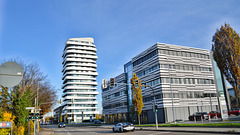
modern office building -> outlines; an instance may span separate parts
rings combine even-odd
[[[107,87],[108,88],[102,88],[102,104],[104,105],[103,108],[103,113],[106,117],[107,116],[105,120],[107,122],[114,122],[114,120],[125,121],[127,120],[127,116],[129,116],[125,113],[128,112],[128,99],[127,101],[128,95],[127,90],[125,85],[127,82],[125,73],[123,73],[114,78],[115,82],[115,86],[114,87],[110,87],[109,81]],[[111,114],[113,115],[108,115]]]
[[[97,58],[96,53],[96,48],[94,44],[94,38],[72,38],[67,41],[62,55],[63,61],[62,63],[63,67],[62,71],[63,75],[62,79],[63,81],[63,87],[62,85],[63,93],[62,97],[63,99],[63,105],[62,103],[63,108],[62,113],[63,121],[70,123],[77,123],[81,122],[86,119],[94,119],[98,113],[97,106],[98,102],[96,100],[96,95],[98,95],[96,86],[97,86],[96,78],[98,74],[96,70],[97,67],[96,62]]]
[[[153,87],[158,109],[157,113],[158,115],[158,122],[166,123],[174,120],[187,120],[188,116],[196,112],[202,112],[200,111],[208,112],[212,110],[218,110],[217,92],[216,88],[211,56],[210,52],[207,50],[161,43],[157,43],[131,59],[131,61],[124,65],[124,74],[120,74],[126,76],[125,79],[129,85],[133,73],[136,73],[143,85],[147,85]],[[103,89],[102,94],[103,102],[102,100],[103,111],[108,119],[114,117],[114,121],[120,121],[117,116],[119,115],[120,110],[116,108],[117,104],[127,102],[128,105],[125,110],[120,112],[120,116],[124,113],[128,119],[131,114],[131,86],[125,85],[128,96],[124,99],[125,101],[120,100],[121,96],[117,96],[113,93],[119,91],[118,86],[112,88],[107,91]],[[155,121],[154,113],[152,109],[153,97],[153,91],[148,87],[142,87],[142,93],[144,106],[140,118],[142,123],[154,123]],[[110,96],[117,102],[112,102],[107,97]]]

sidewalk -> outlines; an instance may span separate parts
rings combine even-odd
[[[53,135],[54,133],[54,131],[50,128],[41,128],[41,131],[40,129],[39,135]]]
[[[158,129],[155,128],[157,127],[136,127],[136,130],[141,130],[154,131],[175,132],[184,132],[201,133],[210,133],[227,134],[240,134],[240,128],[234,128],[228,127],[230,128],[222,127],[158,127]],[[106,128],[111,128],[114,126],[112,125],[104,125],[99,127]]]
[[[225,128],[219,127],[158,127],[158,129],[155,128],[157,127],[136,127],[136,130],[147,130],[158,131],[162,131],[179,132],[187,132],[204,133],[211,133],[228,134],[240,134],[240,129],[238,128],[229,128],[223,127]]]

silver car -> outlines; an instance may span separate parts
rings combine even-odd
[[[134,131],[135,130],[135,126],[132,124],[128,122],[124,123],[119,123],[113,126],[113,132],[119,131],[117,132],[130,131]]]

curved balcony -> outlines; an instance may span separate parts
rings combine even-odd
[[[96,71],[96,68],[92,68],[88,67],[89,68],[81,67],[67,67],[63,69],[62,72],[64,72],[68,70],[71,70],[82,71],[80,70],[85,71]]]
[[[67,50],[71,49],[75,49],[88,50],[92,51],[97,52],[97,50],[95,46],[91,46],[87,47],[82,45],[75,45],[71,44],[73,45],[68,45],[63,52],[64,54]]]
[[[87,112],[83,112],[83,114],[99,114],[99,111],[89,111]],[[68,112],[66,113],[71,115],[72,114],[82,114],[82,112]],[[62,116],[66,114],[65,113],[63,114],[62,112]],[[69,117],[67,118],[71,119],[73,118]],[[88,118],[89,120],[89,117]]]
[[[89,94],[94,95],[98,95],[100,93],[98,91],[94,91],[92,92],[67,92],[62,94],[62,98],[63,97],[68,94],[83,94],[84,96],[84,94],[88,95]]]
[[[96,78],[93,78],[98,75],[94,73],[89,74],[85,74],[83,73],[79,75],[91,75],[92,77],[76,76],[69,76],[66,74],[62,77],[62,81],[63,79],[65,83],[66,80],[74,80],[72,79],[81,80],[96,80]]]
[[[97,97],[84,97],[70,96],[65,96],[65,99],[97,99]]]
[[[95,87],[83,87],[71,86],[67,86],[63,88],[65,90],[70,89],[68,90],[73,89],[86,89],[93,90],[97,90],[97,88]]]
[[[73,58],[68,56],[64,58],[62,63],[63,65],[67,62],[95,62],[97,61],[92,59],[78,58]]]
[[[94,42],[88,42],[88,43],[81,41],[76,41],[78,40],[72,41],[73,40],[69,40],[66,42],[66,46],[71,45],[81,45],[94,47],[96,46],[92,43]]]
[[[66,104],[96,104],[97,106],[98,102],[99,101],[93,101],[89,102],[91,101],[87,101],[85,102],[77,102],[71,103],[73,102],[69,102]]]
[[[73,50],[66,50],[64,54],[62,56],[63,58],[67,56],[71,56],[74,57],[80,55],[89,55],[87,54],[92,55],[96,56],[96,52],[88,51]]]
[[[88,67],[92,68],[91,67],[97,68],[97,64],[87,63],[81,63],[71,62],[73,63],[68,63],[64,65],[63,69],[64,69],[68,66],[77,66]]]
[[[84,79],[84,78],[89,79],[90,78],[95,79],[93,78],[99,75],[98,74],[97,72],[88,72],[74,71],[66,71],[63,75],[62,79],[64,79],[65,76],[70,77],[74,77],[72,76],[67,76],[70,75],[89,75],[94,77],[88,77],[78,76],[81,80],[81,78]]]
[[[66,83],[62,85],[62,89],[64,89],[67,85],[71,84],[75,86],[76,87],[82,87],[80,86],[76,86],[79,85],[86,85],[97,86],[97,82],[70,82]]]
[[[77,107],[71,106],[67,106],[66,109],[97,109],[97,107],[79,107],[75,106]]]

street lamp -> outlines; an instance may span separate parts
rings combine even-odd
[[[173,93],[171,83],[170,70],[170,66],[168,56],[167,58],[168,66],[169,80],[171,93],[172,99],[172,106],[173,118],[174,124],[176,124],[175,117],[174,106],[173,97]]]
[[[156,102],[154,89],[150,86],[146,85],[142,85],[140,86],[150,87],[152,89],[153,93],[154,100],[153,107],[155,111],[155,119],[156,125],[156,129],[158,129],[158,121],[157,117],[156,104],[157,106]]]

